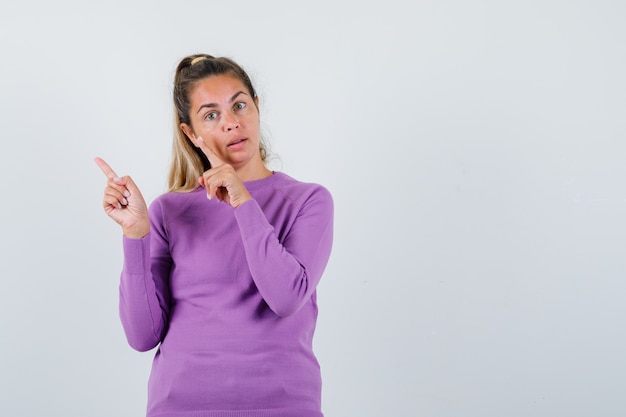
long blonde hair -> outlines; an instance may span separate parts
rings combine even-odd
[[[202,79],[215,75],[229,74],[239,79],[248,90],[251,97],[258,98],[255,90],[248,75],[243,68],[229,58],[219,57],[203,54],[196,54],[185,57],[181,60],[176,69],[173,92],[174,110],[174,131],[172,157],[168,180],[168,190],[176,192],[188,192],[196,189],[198,185],[197,181],[204,171],[210,169],[210,163],[201,150],[197,148],[180,128],[181,122],[191,126],[190,113],[191,104],[189,96],[196,84]],[[261,139],[260,146],[261,159],[265,162],[267,157],[266,147]]]

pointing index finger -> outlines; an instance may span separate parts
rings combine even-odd
[[[212,168],[215,168],[222,165],[227,164],[222,160],[219,157],[204,141],[202,137],[198,136],[197,139],[200,148],[208,159],[210,163]]]
[[[97,156],[94,160],[95,162],[100,168],[105,175],[110,178],[115,178],[119,177],[117,175],[107,163],[102,159],[98,157]]]

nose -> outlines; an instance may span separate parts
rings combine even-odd
[[[237,119],[230,113],[228,112],[223,115],[223,119],[224,127],[226,131],[231,131],[234,129],[238,129],[239,127],[239,123]]]

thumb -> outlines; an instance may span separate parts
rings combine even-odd
[[[128,195],[125,197],[135,196],[143,198],[141,192],[138,187],[130,176],[119,177],[113,178],[114,182],[119,185],[124,186],[130,195]]]
[[[127,187],[130,192],[131,192],[131,196],[133,194],[137,195],[141,195],[141,193],[138,187],[130,176],[127,177]]]

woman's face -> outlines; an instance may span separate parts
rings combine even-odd
[[[197,138],[201,137],[207,146],[223,161],[233,166],[236,170],[244,166],[253,159],[257,162],[261,160],[259,151],[260,137],[258,102],[256,98],[251,97],[249,92],[242,82],[234,76],[225,74],[207,77],[198,82],[190,94],[190,100],[191,104],[190,115],[191,126],[181,123],[181,128],[197,147]]]

